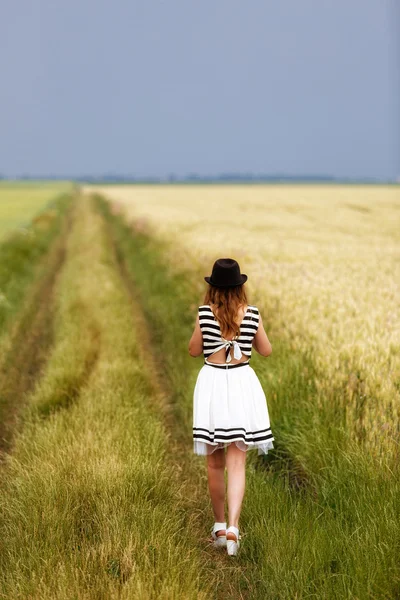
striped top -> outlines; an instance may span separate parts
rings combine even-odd
[[[240,335],[231,340],[227,340],[222,337],[220,326],[210,306],[208,305],[200,305],[198,309],[200,327],[202,332],[203,340],[203,352],[205,359],[221,349],[226,348],[226,363],[230,363],[232,359],[230,349],[233,348],[234,358],[238,360],[242,357],[243,352],[250,360],[253,340],[258,328],[259,322],[259,311],[257,307],[253,305],[249,305],[240,325]]]

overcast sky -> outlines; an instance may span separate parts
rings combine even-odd
[[[173,174],[235,172],[306,174],[328,174],[345,177],[393,178],[400,176],[400,18],[399,0],[164,0],[1,0],[0,33],[0,174],[13,176],[24,173],[68,175],[113,173],[148,176]]]

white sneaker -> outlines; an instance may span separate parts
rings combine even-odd
[[[226,534],[225,535],[226,529],[226,522],[222,523],[223,522],[215,522],[213,527],[211,531],[211,533],[213,540],[213,545],[216,547],[226,547],[227,543]],[[219,531],[224,531],[224,535],[217,535],[217,532],[221,532]]]
[[[232,556],[236,555],[240,546],[239,537],[239,530],[236,526],[231,526],[226,530],[227,550],[228,555]]]

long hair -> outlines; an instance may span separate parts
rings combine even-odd
[[[238,312],[238,308],[248,304],[247,296],[244,284],[237,286],[225,288],[214,286],[209,284],[204,299],[204,304],[212,304],[216,306],[218,310],[218,315],[214,314],[220,325],[222,335],[225,337],[231,334],[234,336],[240,335],[240,324],[236,320]]]

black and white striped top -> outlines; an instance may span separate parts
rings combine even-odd
[[[203,353],[206,360],[207,358],[222,348],[226,348],[226,361],[228,364],[231,360],[230,348],[233,348],[235,358],[240,359],[243,352],[250,360],[251,355],[253,339],[257,331],[259,323],[259,311],[257,307],[253,305],[249,305],[240,325],[240,335],[231,340],[227,340],[222,337],[220,326],[210,306],[208,305],[200,305],[198,309],[200,327],[202,332],[203,340]]]

